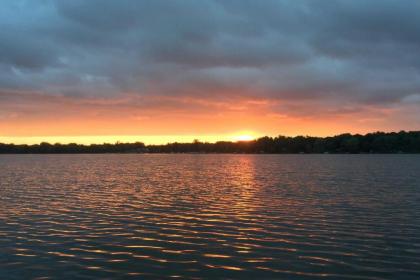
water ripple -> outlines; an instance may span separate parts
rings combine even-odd
[[[2,155],[0,159],[0,279],[158,279],[166,278],[197,279],[397,279],[420,279],[420,157],[405,155],[214,155]]]

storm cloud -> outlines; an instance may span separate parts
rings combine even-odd
[[[351,0],[322,1],[300,0],[287,1],[275,0],[179,0],[168,1],[154,0],[89,0],[71,0],[10,1],[4,0],[0,2],[0,91],[3,97],[0,101],[0,110],[6,111],[14,95],[20,103],[24,95],[49,96],[85,100],[119,99],[130,96],[127,106],[138,104],[139,110],[157,97],[174,100],[172,107],[185,106],[185,100],[191,100],[191,107],[197,105],[197,100],[227,103],[250,100],[267,100],[271,102],[265,109],[270,113],[304,117],[320,114],[352,113],[356,111],[393,109],[420,113],[420,2],[416,0]],[[161,107],[159,101],[150,106]]]

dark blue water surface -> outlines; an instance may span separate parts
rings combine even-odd
[[[2,155],[0,159],[0,279],[164,279],[168,278],[201,279],[420,279],[420,156],[414,155]]]

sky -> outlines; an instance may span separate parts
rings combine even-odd
[[[124,141],[143,141],[147,143],[159,143],[197,139],[208,141],[244,139],[266,135],[303,135],[324,136],[345,133],[364,133],[376,131],[420,130],[420,1],[414,0],[263,0],[118,0],[40,0],[34,1],[0,0],[0,142],[34,143],[43,141],[93,143]]]

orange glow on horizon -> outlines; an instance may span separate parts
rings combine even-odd
[[[181,102],[182,110],[174,108],[179,104],[171,104],[175,100],[164,98],[154,98],[155,103],[169,104],[167,108],[146,106],[137,108],[136,99],[120,102],[134,103],[134,106],[121,105],[115,100],[110,104],[98,102],[91,105],[90,100],[77,101],[66,97],[50,97],[45,100],[40,96],[27,104],[27,110],[34,113],[21,112],[14,114],[0,114],[0,143],[37,144],[42,142],[61,143],[99,144],[121,142],[142,142],[146,144],[163,144],[177,142],[191,143],[196,139],[202,142],[233,141],[249,141],[265,136],[307,136],[332,136],[344,133],[358,133],[363,134],[376,131],[418,130],[418,122],[413,113],[416,109],[409,111],[365,108],[365,111],[336,112],[330,113],[314,104],[313,111],[318,113],[315,116],[292,112],[272,113],[272,106],[279,105],[274,101],[267,100],[259,102],[245,99],[237,101],[234,108],[227,102],[214,103],[203,100],[189,100]],[[402,119],[405,125],[401,127]]]
[[[169,142],[191,142],[197,139],[203,142],[232,141],[249,141],[264,136],[289,136],[306,135],[323,137],[337,135],[343,133],[358,133],[363,134],[376,131],[418,130],[418,121],[416,117],[417,107],[411,107],[406,110],[390,107],[379,108],[366,106],[357,110],[334,110],[334,106],[315,101],[311,101],[304,104],[270,99],[258,99],[246,97],[238,97],[234,100],[227,99],[185,98],[162,96],[150,96],[146,98],[132,94],[123,94],[117,98],[82,98],[63,96],[51,96],[43,94],[29,94],[14,92],[9,98],[9,103],[0,103],[0,143],[33,144],[42,142],[57,143],[67,143],[96,144],[122,142],[143,142],[147,144],[165,144]],[[20,111],[14,108],[15,104],[19,104]],[[231,96],[236,96],[235,92],[231,92]],[[308,106],[312,110],[305,110]]]
[[[29,144],[38,144],[42,142],[47,142],[51,144],[59,143],[64,144],[72,143],[83,144],[94,144],[113,143],[120,142],[127,143],[142,142],[146,144],[164,144],[176,142],[183,143],[190,143],[197,139],[201,142],[207,142],[214,143],[220,141],[249,141],[258,138],[250,135],[240,135],[226,134],[224,135],[110,135],[88,136],[31,136],[27,137],[23,136],[19,137],[7,136],[0,136],[0,143]]]

